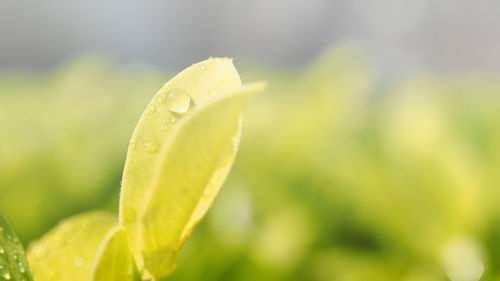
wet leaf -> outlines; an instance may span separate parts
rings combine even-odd
[[[183,119],[173,131],[161,151],[158,152],[160,161],[153,167],[154,174],[141,216],[141,243],[146,270],[158,279],[167,276],[176,266],[177,254],[194,227],[207,211],[223,183],[232,165],[239,143],[242,113],[253,96],[264,89],[263,83],[255,83],[221,95],[205,105],[195,108],[191,114]]]
[[[173,78],[163,86],[148,105],[139,122],[134,132],[130,143],[123,175],[120,205],[120,222],[129,232],[132,247],[136,260],[138,268],[142,270],[143,264],[140,252],[140,241],[138,233],[138,214],[144,207],[147,193],[150,189],[152,178],[162,156],[158,151],[162,149],[172,130],[178,126],[179,121],[190,115],[192,108],[200,107],[213,97],[223,92],[237,89],[241,87],[241,82],[239,76],[230,59],[222,58],[212,58],[194,65],[186,69]]]
[[[28,263],[22,246],[15,233],[4,215],[0,211],[0,280],[27,281],[32,281],[33,279],[30,273]]]

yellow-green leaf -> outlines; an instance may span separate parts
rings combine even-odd
[[[29,269],[24,250],[14,231],[3,214],[0,211],[0,280],[10,280],[17,281],[15,280],[29,281],[33,280],[31,275]]]
[[[160,161],[154,168],[154,174],[146,200],[140,219],[142,223],[140,230],[142,241],[141,246],[146,270],[156,278],[162,278],[168,275],[176,267],[177,254],[193,228],[209,208],[225,179],[233,162],[238,146],[241,124],[242,113],[253,96],[264,88],[263,83],[255,83],[216,97],[214,100],[196,108],[177,125],[162,149],[158,153]]]
[[[154,152],[161,150],[170,133],[179,124],[178,120],[190,115],[190,108],[202,106],[210,98],[224,92],[241,88],[241,80],[230,58],[212,58],[191,66],[180,73],[163,86],[148,105],[139,122],[134,132],[130,143],[123,175],[119,217],[120,223],[129,231],[131,246],[136,258],[137,266],[142,269],[142,261],[140,253],[137,222],[139,213],[144,205],[146,194],[149,189],[155,169],[162,155]]]
[[[117,223],[116,217],[107,213],[99,212],[92,212],[73,217],[66,220],[61,223],[39,240],[30,245],[28,252],[28,260],[30,264],[33,276],[36,281],[88,281],[90,278],[91,269],[101,244],[106,235]]]
[[[96,258],[93,270],[91,275],[92,277],[91,281],[122,281],[133,280],[133,275],[134,271],[133,264],[133,260],[129,246],[128,235],[124,228],[120,226],[115,226],[108,234],[102,243],[101,247]]]

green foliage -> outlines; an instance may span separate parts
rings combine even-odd
[[[56,281],[61,280],[88,281],[91,275],[92,269],[98,261],[96,257],[104,245],[102,245],[107,234],[117,223],[117,218],[107,213],[99,212],[91,212],[72,217],[64,221],[42,237],[41,239],[31,244],[28,250],[28,259],[31,266],[34,279],[38,281]]]
[[[141,241],[138,222],[147,202],[147,194],[152,188],[151,182],[159,169],[160,163],[166,155],[162,152],[173,129],[181,127],[178,120],[192,114],[188,112],[193,108],[199,108],[203,106],[211,95],[240,88],[241,84],[239,76],[230,59],[211,59],[189,67],[164,85],[149,104],[134,132],[129,148],[122,183],[122,190],[120,202],[120,223],[129,230],[131,237],[131,242],[140,270],[143,266],[141,251]],[[186,103],[179,112],[170,110],[169,106],[179,101]],[[171,95],[181,88],[188,96],[175,97]],[[169,265],[170,269],[174,265]],[[199,157],[195,155],[191,157]]]
[[[18,238],[4,215],[0,211],[0,280],[27,281],[32,281],[33,279],[30,273],[24,250]]]
[[[170,274],[176,262],[178,252],[196,225],[204,215],[213,202],[227,175],[234,160],[239,143],[242,113],[253,96],[265,87],[261,84],[252,84],[222,96],[202,107],[196,109],[178,125],[178,129],[173,131],[164,149],[160,151],[162,155],[161,160],[155,168],[155,173],[144,205],[139,233],[141,234],[141,245],[146,269],[157,278],[164,277]]]
[[[130,135],[140,115],[151,96],[162,84],[166,75],[138,69],[113,69],[99,59],[83,58],[63,67],[59,70],[43,76],[21,73],[0,74],[0,118],[2,122],[0,133],[2,140],[0,147],[0,206],[13,225],[19,235],[20,240],[26,243],[40,236],[51,228],[62,218],[88,210],[99,208],[117,194]],[[113,201],[113,209],[117,208],[117,203]]]
[[[130,249],[128,234],[124,228],[117,226],[110,231],[105,238],[98,253],[92,270],[91,277],[91,281],[98,281],[121,280],[125,281],[130,280],[134,280],[137,278],[132,256]]]
[[[192,66],[168,82],[155,96],[143,114],[131,140],[124,173],[120,204],[120,221],[118,227],[115,217],[106,213],[88,213],[67,219],[30,247],[28,256],[36,281],[51,280],[73,280],[116,281],[153,278],[160,279],[170,274],[177,264],[177,253],[193,229],[209,208],[223,183],[232,165],[239,143],[242,115],[248,103],[255,94],[263,90],[264,84],[253,84],[243,87],[231,60],[214,58]]]
[[[411,281],[478,280],[498,280],[500,276],[500,209],[498,204],[500,175],[500,81],[496,75],[484,73],[420,73],[379,80],[352,45],[325,53],[303,70],[283,70],[238,65],[241,76],[251,80],[264,76],[270,82],[266,95],[257,96],[251,109],[245,115],[245,127],[237,159],[214,205],[184,245],[175,271],[164,280],[222,280],[323,281],[338,280]],[[118,189],[129,137],[149,98],[143,93],[152,93],[161,87],[164,74],[143,66],[114,70],[105,64],[82,60],[44,77],[0,75],[0,108],[2,144],[0,148],[0,205],[11,220],[22,241],[27,242],[39,235],[61,218],[89,209],[106,208],[116,212]],[[186,121],[194,111],[187,111],[177,122]],[[161,155],[163,142],[159,142],[155,155]],[[138,217],[146,212],[137,210]]]

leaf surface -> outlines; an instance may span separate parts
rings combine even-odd
[[[141,216],[141,244],[146,270],[158,279],[167,276],[175,268],[178,252],[193,229],[209,208],[223,183],[231,167],[238,147],[241,130],[242,113],[253,96],[265,87],[263,83],[254,83],[221,95],[204,105],[195,108],[191,114],[180,121],[163,147],[158,153],[160,161],[154,168],[154,174]]]
[[[30,273],[28,263],[26,259],[25,253],[21,244],[12,228],[4,215],[0,211],[0,280],[27,281],[32,281],[33,279]]]
[[[30,263],[33,275],[36,281],[88,281],[90,277],[92,266],[103,240],[108,232],[117,224],[117,219],[113,215],[102,212],[91,212],[72,217],[62,222],[44,236],[39,240],[30,245],[28,252],[28,259]]]
[[[93,267],[91,281],[129,281],[133,280],[133,261],[130,250],[128,238],[128,235],[124,228],[120,226],[116,226],[108,233],[103,242],[95,260],[94,269]]]
[[[143,209],[147,193],[150,187],[154,173],[162,155],[156,152],[162,149],[172,130],[178,125],[179,121],[191,114],[189,109],[199,107],[218,94],[241,88],[240,78],[230,58],[213,58],[193,65],[180,73],[165,84],[154,97],[145,110],[132,136],[127,155],[122,181],[119,221],[129,232],[132,250],[136,259],[137,266],[141,270],[143,266],[142,257],[140,251],[140,241],[138,231],[138,214]],[[172,92],[179,92],[180,89],[185,92],[190,100],[186,112],[171,111],[172,105],[179,110],[179,101],[173,100],[171,96]]]

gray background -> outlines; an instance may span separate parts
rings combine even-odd
[[[176,68],[185,66],[209,56],[228,56],[274,66],[287,67],[300,67],[312,59],[323,50],[335,44],[354,41],[364,48],[375,65],[386,71],[394,72],[424,68],[434,70],[473,70],[494,71],[500,66],[500,0],[473,1],[469,0],[362,0],[340,1],[316,0],[253,0],[249,1],[227,0],[198,1],[190,0],[152,1],[87,0],[83,1],[53,0],[0,0],[0,69],[24,68],[37,69],[50,69],[72,58],[91,53],[108,56],[119,62],[141,61],[163,68]]]

